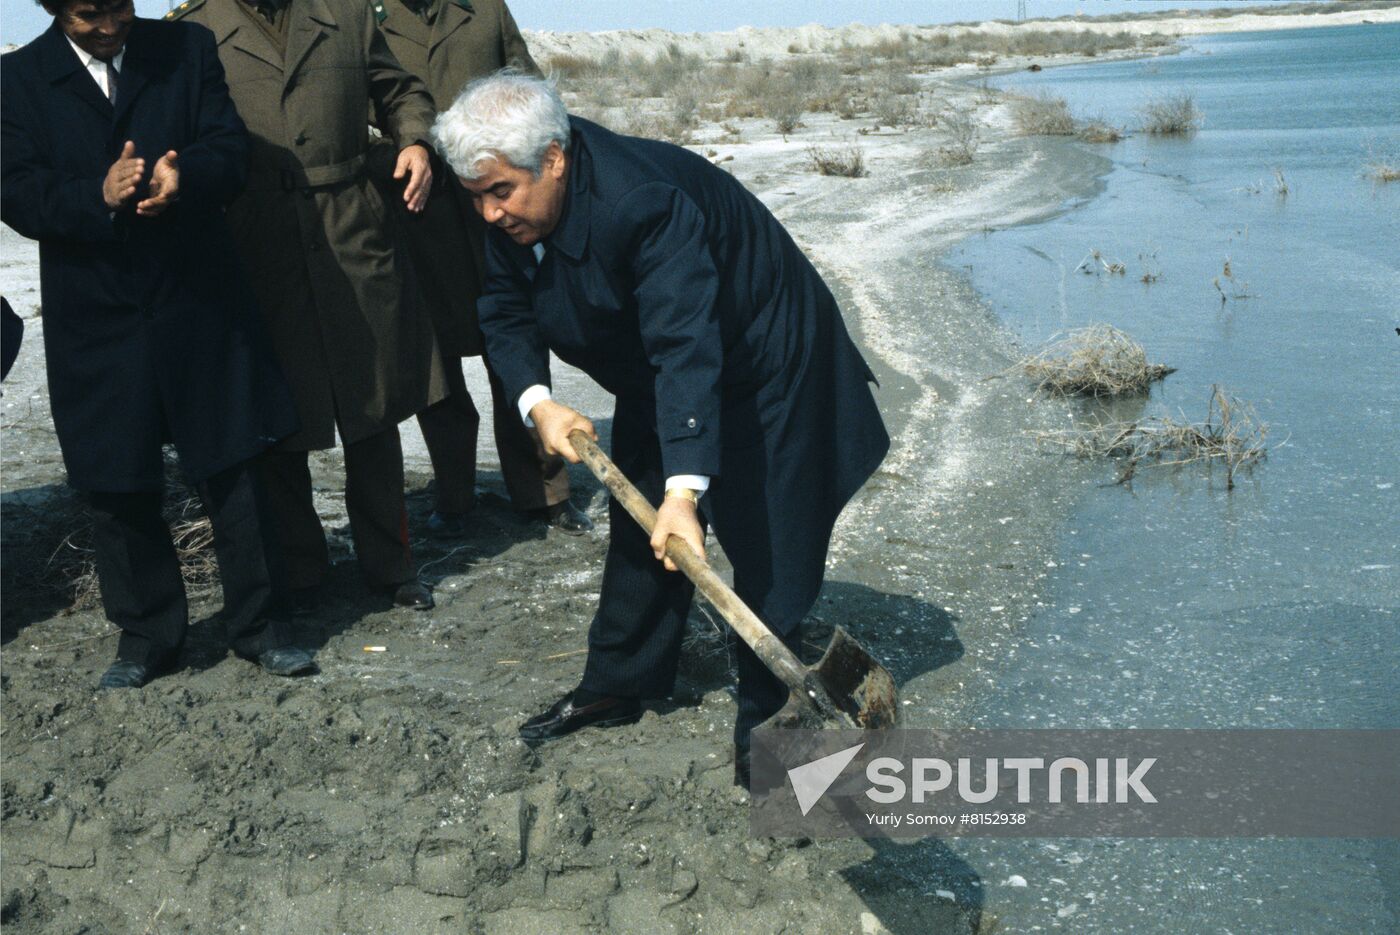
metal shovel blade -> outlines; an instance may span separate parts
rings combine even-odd
[[[898,695],[894,680],[888,670],[842,628],[836,627],[823,655],[817,663],[805,669],[804,692],[793,691],[784,707],[761,726],[768,728],[812,728],[835,727],[880,730],[896,726],[898,719]]]

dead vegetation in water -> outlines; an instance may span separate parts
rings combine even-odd
[[[836,176],[850,178],[861,178],[867,174],[864,161],[864,152],[856,145],[825,147],[813,145],[806,150],[810,167],[823,176]]]
[[[1081,272],[1087,275],[1097,275],[1101,273],[1107,273],[1113,275],[1123,275],[1126,271],[1126,264],[1119,260],[1107,258],[1102,252],[1093,248],[1075,268],[1075,272]]]
[[[1227,256],[1223,262],[1222,273],[1213,279],[1212,283],[1219,295],[1221,305],[1225,304],[1230,300],[1245,300],[1251,298],[1248,282],[1239,280],[1235,277],[1231,259]]]
[[[1097,144],[1110,144],[1120,142],[1123,138],[1124,134],[1122,129],[1098,118],[1090,118],[1080,125],[1076,134],[1079,139],[1085,142]]]
[[[1141,108],[1142,130],[1148,134],[1160,136],[1178,136],[1191,135],[1199,129],[1203,121],[1203,116],[1195,103],[1193,95],[1187,92],[1179,92],[1151,100]]]
[[[1046,93],[1019,95],[1011,100],[1011,116],[1018,132],[1023,135],[1053,135],[1070,136],[1076,133],[1076,122],[1064,98]]]
[[[1174,372],[1174,368],[1149,362],[1145,349],[1126,334],[1105,323],[1072,332],[1035,354],[1022,359],[1013,369],[1035,381],[1038,390],[1056,396],[1111,397],[1145,393],[1153,383]]]
[[[1178,466],[1192,463],[1223,464],[1227,474],[1227,489],[1234,489],[1236,474],[1242,469],[1249,469],[1266,458],[1268,426],[1259,420],[1252,407],[1227,394],[1218,386],[1213,386],[1205,422],[1194,422],[1168,417],[1158,417],[1133,421],[1097,421],[1085,427],[1038,434],[1037,441],[1083,459],[1110,458],[1120,462],[1118,484],[1129,484],[1142,466]]]
[[[1394,164],[1387,162],[1373,162],[1367,168],[1369,177],[1378,182],[1387,183],[1394,181],[1400,181],[1400,164]]]
[[[1383,184],[1400,180],[1400,156],[1383,152],[1381,146],[1374,140],[1367,145],[1367,159],[1364,169],[1364,175],[1374,182]]]

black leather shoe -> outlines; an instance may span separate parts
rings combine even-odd
[[[560,503],[547,507],[541,512],[547,524],[552,527],[570,535],[581,536],[592,530],[594,525],[587,515],[572,504],[568,499]]]
[[[441,539],[457,539],[464,538],[468,533],[467,512],[448,512],[434,511],[429,517],[426,524],[428,533],[432,538]]]
[[[393,603],[398,607],[424,611],[432,609],[436,604],[431,592],[427,587],[416,581],[410,581],[397,586],[393,593]]]
[[[573,700],[574,692],[569,692],[545,712],[525,722],[519,729],[520,736],[526,743],[536,743],[561,737],[587,726],[609,727],[632,723],[641,717],[641,706],[638,699],[607,697],[587,705],[575,706]]]
[[[265,671],[273,675],[287,677],[312,673],[317,669],[313,655],[305,649],[290,646],[271,649],[259,654],[254,661]]]
[[[98,684],[98,690],[106,690],[122,688],[138,688],[144,686],[151,676],[151,670],[144,664],[119,659],[113,662],[102,676]]]

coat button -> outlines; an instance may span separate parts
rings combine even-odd
[[[697,424],[697,420],[693,417],[688,419],[686,424],[688,428],[692,429],[696,428]]]
[[[303,132],[299,132],[294,140],[295,145],[304,145],[307,141],[307,135]]]

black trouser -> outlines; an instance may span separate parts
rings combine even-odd
[[[345,502],[358,563],[369,585],[383,589],[413,580],[416,575],[408,539],[407,518],[404,499],[404,473],[402,447],[396,426],[366,438],[343,446],[346,482]],[[274,533],[276,563],[286,572],[278,584],[280,589],[302,589],[321,585],[329,569],[329,556],[322,522],[315,509],[307,451],[272,451],[258,459],[258,471],[272,516],[277,517]]]
[[[88,495],[94,518],[94,545],[99,586],[107,618],[122,629],[117,658],[159,668],[173,662],[183,643],[188,623],[187,601],[177,556],[168,527],[161,514],[163,492],[93,492]],[[211,524],[224,597],[224,616],[230,645],[240,654],[252,657],[267,649],[290,644],[290,634],[266,617],[272,594],[267,513],[248,462],[223,471],[196,486]]]
[[[445,354],[443,359],[449,390],[449,396],[417,414],[418,422],[433,465],[437,492],[436,509],[443,512],[466,512],[474,502],[477,440],[481,418],[464,381],[461,358]],[[569,478],[562,458],[545,454],[536,433],[525,426],[494,370],[484,358],[492,397],[493,429],[503,477],[513,507],[520,511],[539,509],[566,501],[570,495]]]
[[[673,689],[685,626],[695,586],[680,572],[667,572],[651,551],[649,536],[615,498],[609,500],[610,536],[598,608],[590,628],[588,658],[580,687],[590,692],[622,697],[653,698],[668,696]],[[618,406],[613,425],[612,459],[649,501],[660,504],[665,484],[659,441],[654,432],[654,416],[644,407]],[[731,630],[729,637],[737,652],[738,708],[734,736],[736,744],[747,750],[751,730],[780,709],[788,698],[788,689]],[[808,607],[800,600],[784,600],[784,594],[765,580],[765,591],[756,594],[752,574],[747,574],[742,549],[728,553],[735,570],[735,591],[794,652],[801,641],[801,623]]]

